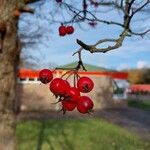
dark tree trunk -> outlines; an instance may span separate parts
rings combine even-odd
[[[13,14],[14,9],[19,8],[25,6],[24,1],[26,0],[0,0],[0,150],[17,150],[15,133],[16,123],[16,117],[13,107],[14,109],[14,105],[16,94],[16,69],[18,65],[19,61],[19,57],[20,51],[19,41],[17,35],[17,26],[18,18],[16,18]]]

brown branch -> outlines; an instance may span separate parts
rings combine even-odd
[[[120,23],[114,21],[110,21],[99,19],[93,14],[91,12],[87,11],[91,16],[92,14],[92,18],[93,17],[95,21],[109,25],[117,25],[123,27],[124,27],[124,25]],[[86,20],[92,21],[92,19],[89,20],[87,17]]]
[[[121,0],[120,5],[121,8],[123,8],[123,1],[125,0]]]
[[[34,9],[31,8],[27,6],[23,6],[25,7],[21,7],[19,10],[21,13],[26,12],[33,14],[34,13]]]
[[[75,67],[69,68],[62,68],[60,67],[61,68],[56,68],[56,71],[58,69],[65,70],[69,70],[74,72],[74,73],[79,71],[80,69],[84,69],[82,70],[87,71],[84,65],[82,60],[81,53],[82,48],[80,48],[79,51],[78,51],[72,55],[75,56],[73,55],[78,54],[78,60],[79,58],[78,63]]]
[[[131,0],[131,2],[129,4],[129,10],[131,10],[132,5],[135,1],[136,0]]]
[[[140,12],[144,7],[150,3],[150,0],[146,0],[148,1],[142,5],[142,6],[138,8],[133,12],[132,13],[130,17],[131,18],[138,12]]]
[[[104,53],[118,48],[122,46],[123,40],[124,42],[125,37],[129,36],[129,33],[136,35],[138,35],[142,36],[149,32],[150,30],[148,30],[142,33],[135,33],[130,30],[130,23],[132,16],[133,15],[137,12],[139,11],[148,4],[149,0],[139,8],[136,10],[138,11],[132,12],[132,6],[135,1],[136,0],[125,0],[124,13],[124,20],[123,25],[121,24],[124,29],[122,33],[120,34],[119,38],[115,39],[104,39],[100,40],[96,43],[93,45],[88,45],[83,42],[82,41],[77,39],[77,43],[81,46],[79,50],[72,55],[74,55],[78,53],[82,54],[81,53],[81,51],[84,49],[92,53],[99,52],[100,52]],[[97,46],[108,42],[113,42],[114,44],[110,46],[108,46],[104,48],[97,48]],[[105,6],[105,4],[108,5],[114,5],[118,3],[113,2],[111,3],[104,3]],[[121,2],[120,8],[122,6],[123,8],[123,0]],[[109,23],[112,24],[112,22]],[[130,15],[131,12],[131,17]]]
[[[85,18],[86,16],[87,10],[86,12],[87,8],[87,4],[86,0],[83,0],[82,4],[83,2],[83,12]]]
[[[130,30],[130,33],[134,35],[143,37],[143,36],[149,32],[150,32],[150,29],[149,29],[145,31],[140,33],[137,33]]]
[[[75,67],[69,68],[65,68],[59,67],[55,68],[55,70],[59,69],[63,70],[67,70],[71,71],[76,72],[81,69],[84,69],[82,70],[86,71],[86,69],[83,63],[81,56],[81,51],[76,52],[78,53],[78,57],[79,59],[78,63]],[[74,53],[73,55],[75,55]]]
[[[85,10],[87,11],[86,12],[86,13],[91,15],[93,18],[89,19],[91,18],[86,17],[86,15],[82,16],[79,14],[85,13],[82,11],[86,11],[84,10],[78,10],[72,6],[66,3],[61,3],[63,4],[73,13],[75,14],[71,20],[64,22],[64,24],[67,24],[73,22],[77,22],[75,23],[80,22],[82,22],[86,20],[89,21],[93,21],[94,20],[95,21],[109,25],[116,25],[124,28],[124,25],[118,22],[112,21],[103,20],[96,17],[92,12]]]
[[[32,3],[40,1],[41,0],[24,0],[24,2],[25,4]]]
[[[128,0],[125,1],[124,12],[124,24],[125,28],[129,29],[130,23],[130,19],[131,21],[129,14],[130,16],[130,13],[132,9],[132,7],[131,7],[134,1],[134,0],[131,1],[131,2]]]
[[[109,51],[112,50],[116,49],[122,46],[122,44],[125,38],[128,34],[128,30],[126,28],[120,35],[118,39],[105,39],[99,40],[96,44],[92,45],[88,45],[83,42],[82,41],[77,39],[77,43],[84,49],[92,53],[99,52],[100,52],[104,53]],[[112,42],[116,43],[112,46],[109,46],[105,48],[96,48],[96,46],[102,44],[102,43],[106,43],[107,42]],[[81,48],[75,53],[74,54],[81,52],[82,49]]]
[[[98,5],[103,6],[109,7],[113,7],[121,10],[124,12],[123,4],[123,0],[122,0],[120,6],[117,2],[111,1],[112,2],[108,2],[102,1],[104,2],[99,2]]]

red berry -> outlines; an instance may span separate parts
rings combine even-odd
[[[52,72],[48,69],[44,69],[40,71],[39,74],[39,78],[42,83],[45,84],[49,83],[53,78],[53,76]]]
[[[65,81],[63,79],[59,78],[54,78],[56,79],[52,80],[51,84],[50,82],[50,87],[49,87],[51,92],[58,96],[64,96],[65,95],[68,88],[69,88]]]
[[[67,34],[71,34],[75,31],[74,30],[73,26],[67,26],[66,28],[66,32]]]
[[[68,110],[66,111],[71,111],[75,109],[76,105],[76,103],[66,100],[63,100],[62,103],[63,109]]]
[[[59,35],[61,36],[65,36],[67,32],[66,27],[63,25],[61,25],[58,30],[59,30]]]
[[[61,3],[63,1],[61,0],[56,0],[57,3]]]
[[[87,93],[91,91],[94,87],[94,83],[93,82],[90,78],[86,77],[82,77],[78,80],[77,85],[77,86],[80,92],[85,93]]]
[[[89,97],[85,96],[81,96],[78,100],[77,107],[77,109],[79,112],[85,114],[83,113],[87,113],[91,111],[94,105],[93,102]]]
[[[73,102],[77,102],[78,98],[80,97],[80,93],[78,89],[74,87],[70,87],[66,92],[66,96],[65,94],[66,99],[68,99]]]
[[[66,80],[63,81],[66,83],[66,84],[69,89],[70,87],[70,85],[68,81]]]

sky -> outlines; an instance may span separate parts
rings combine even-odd
[[[72,56],[72,54],[80,48],[75,39],[79,39],[88,44],[94,44],[99,40],[103,38],[117,38],[119,34],[123,30],[119,27],[101,24],[97,24],[96,28],[92,28],[86,23],[81,24],[81,28],[77,24],[73,24],[75,31],[72,35],[68,35],[64,37],[60,37],[58,33],[58,29],[60,25],[60,23],[51,24],[51,19],[49,13],[54,12],[54,9],[57,10],[56,20],[61,20],[62,17],[60,8],[55,4],[55,8],[51,8],[53,4],[46,0],[46,3],[39,7],[38,8],[36,4],[30,6],[35,9],[35,15],[27,14],[23,14],[20,19],[19,25],[20,33],[22,40],[29,46],[23,47],[22,52],[22,56],[31,56],[33,57],[28,57],[28,61],[32,61],[37,60],[32,58],[38,58],[37,64],[42,67],[47,67],[48,64],[51,63],[58,65],[62,65],[76,61],[78,61],[78,56]],[[130,37],[126,38],[122,46],[115,50],[105,53],[98,53],[92,54],[83,50],[82,54],[83,62],[86,63],[95,65],[107,68],[121,70],[121,69],[136,68],[150,67],[150,35],[143,38],[139,37]],[[139,18],[143,18],[147,17],[142,15],[140,16],[138,15],[135,19],[134,23],[133,23],[132,27],[136,30],[140,28],[141,31],[145,30],[145,27],[150,27],[150,19],[142,20]],[[110,12],[103,15],[98,15],[103,19],[121,21],[121,15],[114,11]],[[32,41],[36,43],[33,45],[27,44]],[[63,12],[66,18],[68,17],[65,11]],[[142,21],[139,22],[137,21],[138,19]],[[41,16],[37,18],[38,14]],[[37,35],[38,41],[36,38]]]

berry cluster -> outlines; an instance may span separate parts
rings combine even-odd
[[[58,30],[59,30],[59,35],[61,36],[65,36],[66,34],[70,34],[68,35],[73,34],[74,30],[73,26],[64,26],[62,23],[61,25]]]
[[[66,111],[71,111],[75,109],[76,107],[79,112],[84,114],[86,113],[90,113],[92,110],[94,105],[92,100],[89,97],[85,96],[81,96],[80,92],[81,93],[87,93],[91,91],[93,89],[94,85],[93,81],[90,78],[86,77],[79,77],[79,75],[78,74],[77,87],[75,86],[72,87],[69,82],[65,79],[59,78],[54,78],[53,80],[53,73],[48,69],[44,69],[40,71],[39,76],[40,81],[44,84],[50,83],[49,86],[50,91],[54,94],[56,98],[59,98],[58,103],[59,101],[62,105],[62,110],[65,114]]]
[[[64,26],[62,23],[61,25],[58,29],[59,33],[59,36],[63,36],[62,37],[68,34],[73,34],[74,30],[73,26]],[[96,8],[99,6],[99,2],[96,0],[90,0],[90,4]],[[92,20],[88,22],[89,25],[94,28],[95,26],[96,28],[97,22],[96,20]],[[88,7],[88,5],[89,4],[85,3],[81,6],[83,7],[83,11],[86,12]],[[57,3],[61,4],[63,1],[64,0],[56,0]]]

